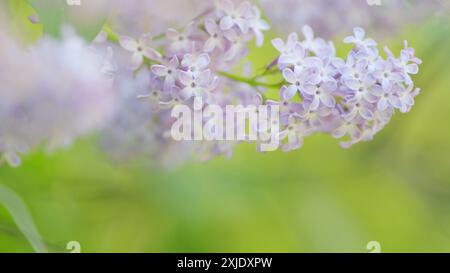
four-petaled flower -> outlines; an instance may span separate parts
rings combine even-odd
[[[195,75],[203,71],[207,68],[211,61],[209,55],[205,53],[200,54],[194,53],[188,53],[190,54],[185,54],[181,64],[183,67],[187,68],[187,71],[193,75]]]
[[[287,143],[284,143],[281,147],[284,152],[300,149],[303,145],[304,141],[304,137],[307,136],[308,130],[304,123],[297,115],[293,114],[289,118],[288,124],[284,130],[280,132],[279,136],[279,140],[283,140],[287,138]]]
[[[201,97],[207,99],[207,90],[211,83],[211,70],[206,70],[201,72],[194,75],[191,73],[185,71],[179,70],[178,73],[180,82],[184,86],[180,93],[180,98],[184,100],[188,100],[193,97]]]
[[[272,44],[275,48],[277,50],[280,52],[281,56],[293,54],[295,47],[298,42],[298,34],[294,32],[288,36],[288,38],[286,42],[285,43],[282,39],[278,38],[272,40]]]
[[[206,40],[203,50],[208,53],[213,51],[216,48],[223,49],[225,45],[225,41],[224,36],[222,31],[216,22],[212,19],[209,19],[205,21],[205,28],[208,33],[210,36],[208,40]]]
[[[283,71],[283,76],[286,81],[291,84],[287,87],[287,88],[284,94],[285,94],[285,98],[291,99],[297,92],[301,92],[304,85],[307,74],[305,72],[301,67],[295,67],[293,72],[291,68],[285,68]]]
[[[344,39],[344,43],[352,43],[356,45],[357,47],[368,48],[372,48],[377,46],[377,44],[374,40],[369,38],[365,39],[365,30],[359,27],[355,27],[353,31],[354,36],[349,36]]]
[[[322,104],[329,108],[334,108],[336,103],[333,93],[336,90],[337,86],[335,82],[326,82],[320,85],[312,84],[306,84],[303,89],[303,91],[307,96],[311,97],[312,103],[311,101],[310,110],[314,111],[318,109],[321,104]]]
[[[166,31],[166,35],[167,39],[171,42],[169,49],[172,53],[179,53],[183,54],[191,49],[192,44],[192,40],[191,40],[196,28],[196,26],[194,22],[192,22],[181,31],[175,30],[177,29],[170,28]]]
[[[167,65],[153,65],[151,69],[154,74],[160,77],[164,77],[164,90],[170,90],[175,84],[177,76],[176,75],[178,67],[179,69],[180,64],[178,59],[175,55],[168,63]]]
[[[378,88],[375,84],[376,80],[370,76],[366,75],[360,80],[348,80],[344,82],[349,89],[349,94],[346,98],[350,101],[356,101],[358,102],[365,101],[369,103],[373,103],[377,101],[376,90]]]
[[[403,80],[403,75],[399,72],[395,71],[395,67],[393,63],[389,60],[385,61],[381,60],[376,64],[377,69],[374,73],[374,76],[379,79],[381,79],[382,87],[383,89],[387,90],[391,89],[393,85]]]
[[[220,23],[220,28],[223,30],[228,30],[235,26],[239,28],[242,33],[247,33],[249,29],[249,25],[248,18],[250,17],[252,9],[250,3],[246,1],[241,3],[236,8],[232,1],[228,0],[223,0],[220,4],[220,6],[223,11],[225,15],[221,18]]]
[[[130,66],[130,70],[135,70],[139,68],[142,64],[145,57],[152,60],[161,60],[161,54],[151,47],[150,44],[152,40],[150,34],[143,34],[139,40],[126,36],[121,36],[119,40],[120,45],[126,50],[132,52],[132,56]]]
[[[270,29],[270,27],[266,21],[262,19],[261,18],[261,14],[260,10],[256,7],[252,7],[251,12],[252,10],[251,15],[249,19],[248,20],[248,24],[251,29],[255,34],[256,38],[256,43],[258,47],[262,46],[264,42],[264,36],[263,31],[266,31]]]
[[[379,111],[384,111],[389,108],[392,107],[399,109],[402,107],[401,102],[395,91],[398,87],[394,86],[390,86],[390,89],[381,89],[381,92],[380,97],[377,104],[377,107]]]

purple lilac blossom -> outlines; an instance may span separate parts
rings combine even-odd
[[[175,165],[174,160],[181,161],[191,159],[206,160],[218,155],[231,157],[234,146],[240,142],[216,141],[191,141],[176,142],[170,136],[170,130],[174,120],[169,116],[174,106],[182,103],[193,107],[194,98],[202,97],[204,103],[220,105],[224,107],[229,104],[249,105],[253,102],[254,94],[259,91],[254,87],[222,77],[219,73],[230,71],[247,53],[248,43],[253,40],[259,47],[264,41],[263,31],[268,30],[269,26],[261,17],[259,9],[248,1],[222,0],[216,2],[212,10],[210,5],[205,8],[206,11],[182,28],[168,28],[163,40],[142,39],[142,34],[136,34],[132,37],[125,34],[120,36],[118,45],[100,38],[95,46],[99,48],[114,47],[115,59],[119,69],[113,75],[118,96],[122,98],[114,119],[101,134],[103,146],[113,159],[128,161],[137,157],[154,159],[154,161],[173,163],[164,165]],[[165,152],[172,149],[178,152],[174,154]],[[145,37],[151,37],[146,32]],[[204,119],[205,124],[209,121]]]
[[[380,57],[376,41],[367,37],[363,28],[355,28],[353,35],[345,38],[344,42],[355,45],[345,60],[338,57],[333,43],[314,36],[312,28],[306,25],[302,29],[304,40],[299,40],[299,34],[291,33],[286,42],[278,38],[271,42],[280,53],[276,63],[286,83],[280,89],[280,102],[262,99],[260,87],[246,84],[221,76],[221,71],[229,72],[247,52],[247,43],[256,37],[257,46],[262,43],[261,30],[267,29],[267,23],[261,19],[259,10],[247,2],[223,0],[218,2],[214,9],[179,29],[169,28],[166,32],[166,39],[146,45],[154,54],[146,57],[147,65],[132,66],[130,70],[145,71],[143,80],[149,81],[146,87],[131,92],[142,101],[133,100],[131,105],[140,103],[140,107],[130,106],[127,111],[133,122],[113,122],[108,134],[114,136],[107,146],[113,151],[115,147],[125,147],[130,143],[136,143],[135,148],[126,151],[146,152],[148,148],[157,147],[158,154],[172,146],[191,155],[182,158],[190,159],[196,154],[198,159],[209,159],[218,155],[231,156],[234,146],[240,142],[209,141],[191,142],[175,142],[168,135],[173,121],[168,116],[174,106],[181,103],[192,106],[193,98],[202,97],[207,104],[217,104],[224,107],[228,104],[240,105],[261,104],[281,106],[280,138],[282,151],[290,151],[301,148],[304,138],[315,133],[324,132],[342,140],[341,146],[348,147],[358,142],[369,140],[387,124],[395,111],[408,112],[414,104],[414,99],[419,93],[419,89],[414,88],[411,75],[417,74],[420,60],[414,56],[414,50],[405,43],[405,48],[397,59],[386,47],[387,59]],[[121,40],[121,48],[115,49],[132,61],[135,53]],[[113,130],[125,130],[128,134],[116,135]],[[140,128],[126,124],[144,124]],[[126,137],[139,136],[130,142]],[[129,68],[122,59],[123,69]],[[120,126],[115,128],[117,124],[124,124],[126,129]],[[136,110],[141,108],[148,109],[141,112]]]
[[[73,33],[66,33],[62,42],[45,39],[27,53],[22,53],[8,42],[0,43],[3,67],[20,68],[25,77],[19,82],[11,80],[15,78],[9,70],[0,72],[0,79],[17,92],[0,92],[0,157],[15,166],[21,161],[18,155],[42,143],[57,147],[101,127],[101,146],[116,161],[126,161],[138,158],[150,158],[168,167],[190,159],[207,160],[219,155],[229,158],[239,141],[175,141],[170,136],[170,130],[174,121],[170,114],[174,105],[183,104],[193,107],[194,98],[203,98],[203,103],[219,105],[223,108],[227,105],[278,105],[281,109],[280,123],[269,126],[280,126],[281,150],[290,151],[301,148],[305,137],[318,133],[327,133],[342,140],[341,145],[347,147],[362,141],[371,140],[390,120],[396,110],[405,113],[410,111],[420,90],[414,87],[412,76],[418,73],[420,61],[406,42],[398,58],[385,47],[387,58],[381,58],[375,41],[367,37],[363,28],[355,28],[353,34],[343,41],[355,45],[345,60],[338,57],[333,43],[314,36],[312,28],[306,25],[301,29],[305,40],[299,40],[299,34],[291,33],[286,42],[278,38],[271,42],[281,54],[272,68],[277,67],[284,80],[280,90],[280,101],[265,99],[263,87],[243,82],[224,75],[234,69],[247,54],[249,42],[254,41],[260,47],[264,42],[264,31],[269,29],[258,8],[247,1],[235,0],[201,1],[198,12],[191,15],[192,9],[184,8],[186,1],[165,0],[163,6],[183,10],[186,14],[174,19],[173,12],[159,12],[143,8],[147,3],[154,7],[157,0],[133,4],[128,1],[114,0],[110,7],[123,7],[111,16],[111,28],[120,32],[118,41],[108,41],[108,33],[102,32],[89,47]],[[167,14],[178,23],[170,23],[177,28],[164,28],[164,35],[151,36],[160,32],[161,26],[157,24],[150,27],[146,17],[150,11],[160,16]],[[51,114],[41,109],[54,109]],[[271,128],[258,128],[263,133]],[[130,11],[135,17],[125,17]],[[154,21],[159,21],[159,16],[153,16]],[[54,92],[61,87],[64,92]],[[65,85],[60,79],[69,81]],[[10,58],[17,55],[19,59]]]
[[[275,48],[280,52],[279,67],[287,84],[282,87],[282,103],[296,95],[301,97],[302,108],[290,113],[290,118],[284,120],[283,128],[280,135],[281,140],[287,139],[283,145],[283,150],[288,151],[300,148],[303,138],[307,135],[320,132],[331,134],[335,138],[342,139],[341,145],[346,148],[361,141],[371,140],[390,120],[396,110],[406,114],[414,104],[414,98],[419,94],[420,89],[414,87],[411,75],[417,74],[421,60],[414,56],[414,50],[408,46],[407,41],[399,57],[395,57],[388,48],[384,48],[388,58],[381,57],[377,48],[377,43],[372,39],[365,37],[365,31],[359,27],[354,28],[353,35],[346,37],[343,42],[355,45],[345,61],[336,56],[334,50],[329,50],[333,45],[319,38],[312,39],[313,35],[311,28],[306,26],[303,30],[306,41],[300,41],[297,34],[290,34],[287,43],[278,38],[272,41]]]

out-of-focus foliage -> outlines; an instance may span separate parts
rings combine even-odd
[[[27,0],[35,10],[44,29],[45,33],[58,37],[61,33],[61,28],[64,23],[70,23],[77,31],[81,35],[89,41],[92,41],[100,31],[106,21],[108,14],[108,1],[103,0],[87,1],[83,1],[81,5],[74,5],[68,6],[67,0]],[[22,3],[25,1],[12,1]]]
[[[29,18],[35,15],[36,13],[32,6],[31,6],[25,1],[21,1],[9,0],[4,3],[0,5],[10,17],[9,24],[10,24],[11,32],[18,40],[24,44],[29,44],[37,41],[41,37],[43,29],[42,25],[32,23]]]
[[[0,184],[0,204],[3,204],[13,218],[18,227],[21,231],[23,235],[27,238],[34,250],[38,252],[43,253],[47,252],[45,245],[42,241],[38,232],[28,211],[27,207],[18,195],[5,186]]]

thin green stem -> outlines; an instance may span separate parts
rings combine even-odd
[[[270,63],[263,68],[264,70],[263,72],[259,74],[254,77],[255,80],[262,77],[267,76],[265,75],[275,74],[279,72],[278,67],[278,57],[277,57]]]
[[[267,83],[257,80],[269,74],[276,73],[279,71],[275,69],[273,71],[273,62],[268,66],[267,66],[265,71],[261,74],[250,78],[243,77],[226,72],[219,71],[218,74],[231,80],[238,82],[242,82],[254,87],[278,88],[285,82],[283,81],[276,83]],[[119,43],[120,37],[118,34],[113,31],[109,24],[104,24],[103,31],[107,33],[107,39],[114,43]],[[158,40],[163,38],[166,34],[160,34],[153,37],[153,40]],[[144,64],[148,66],[152,64],[151,60],[146,59]],[[197,19],[203,17],[211,11],[208,11],[195,18]]]
[[[103,31],[108,34],[107,35],[108,40],[109,40],[114,43],[119,43],[120,37],[118,34],[113,31],[109,24],[105,24],[103,28]]]
[[[284,81],[276,83],[266,83],[258,81],[253,78],[249,78],[243,77],[237,75],[231,74],[227,72],[218,72],[218,74],[231,80],[248,84],[249,85],[255,87],[260,87],[275,88],[279,88],[284,82]]]

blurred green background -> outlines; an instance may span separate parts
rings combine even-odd
[[[206,163],[191,163],[172,170],[153,168],[147,164],[113,165],[99,150],[95,137],[78,141],[73,148],[48,155],[40,150],[24,158],[23,166],[17,169],[1,166],[0,171],[0,183],[14,190],[26,203],[38,229],[50,251],[63,252],[68,241],[80,241],[83,252],[365,252],[368,241],[379,241],[383,252],[450,252],[450,115],[450,31],[448,24],[433,20],[426,24],[407,29],[400,35],[384,42],[397,52],[403,47],[402,40],[407,39],[424,61],[419,75],[414,79],[423,92],[418,98],[412,112],[406,115],[397,114],[389,125],[372,142],[359,144],[348,150],[341,149],[337,141],[328,136],[315,136],[308,138],[302,150],[286,154],[281,152],[258,154],[252,144],[240,145],[231,160],[218,158]],[[5,208],[0,205],[0,252],[33,252],[32,248]],[[276,55],[268,45],[262,49],[254,49],[250,59],[260,66]],[[346,48],[338,48],[342,55]]]

